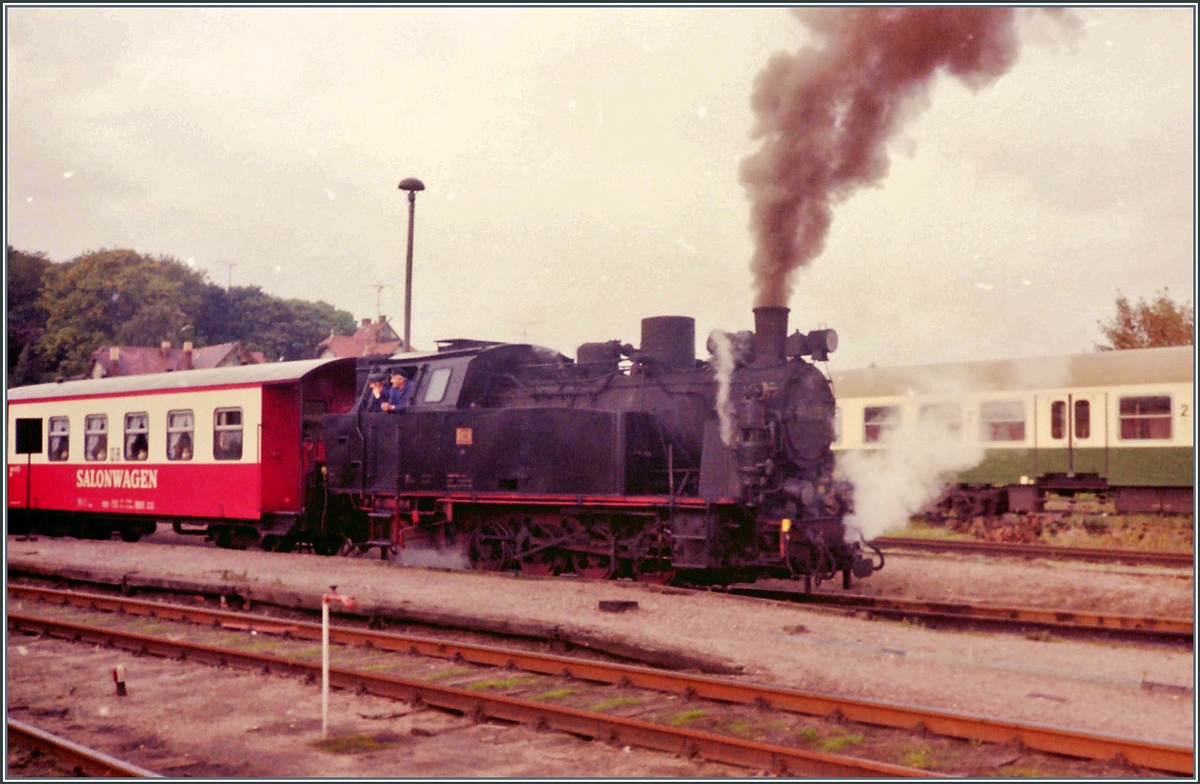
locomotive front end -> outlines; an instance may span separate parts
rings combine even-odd
[[[851,575],[864,578],[883,565],[864,553],[861,542],[847,542],[843,520],[852,503],[852,486],[834,479],[834,456],[830,448],[834,440],[835,399],[829,380],[806,357],[823,361],[838,343],[832,329],[787,335],[788,308],[761,307],[754,310],[756,330],[751,340],[731,341],[744,347],[752,343],[752,356],[743,352],[730,399],[735,415],[734,455],[740,488],[740,501],[755,512],[758,561],[771,574],[820,582],[841,572],[846,586]]]

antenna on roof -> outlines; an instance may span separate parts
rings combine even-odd
[[[527,335],[529,326],[540,324],[544,321],[541,319],[519,320],[521,319],[509,319],[508,322],[521,327],[522,338],[521,339],[523,343],[528,342],[528,338]]]
[[[375,315],[377,319],[382,314],[381,301],[381,297],[382,291],[386,288],[393,288],[390,285],[377,283],[372,286],[376,289],[377,297]]]

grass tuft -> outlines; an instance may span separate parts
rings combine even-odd
[[[347,736],[331,738],[315,741],[310,745],[317,750],[337,754],[353,754],[368,753],[386,749],[395,745],[395,738],[374,736],[362,734],[356,734]]]
[[[636,697],[617,697],[604,700],[591,707],[592,711],[602,711],[618,707],[641,704],[643,700]]]
[[[681,726],[687,724],[693,723],[705,716],[707,712],[702,709],[692,709],[694,710],[685,711],[667,719],[666,723],[671,726]]]
[[[830,738],[822,742],[819,747],[821,750],[830,752],[839,750],[847,746],[862,744],[864,736],[860,733],[847,733]]]

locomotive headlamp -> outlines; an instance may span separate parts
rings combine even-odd
[[[823,329],[814,331],[809,333],[810,344],[815,358],[823,360],[828,357],[818,357],[815,355],[819,352],[826,355],[835,351],[838,346],[838,337],[836,332],[832,329]]]
[[[788,357],[809,356],[818,361],[824,361],[828,359],[828,355],[836,350],[838,343],[837,333],[831,329],[817,329],[807,334],[803,334],[797,331],[788,337],[786,341],[786,353]]]

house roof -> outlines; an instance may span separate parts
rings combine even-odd
[[[103,368],[105,376],[124,376],[176,371],[183,369],[186,356],[185,349],[173,347],[163,348],[119,346],[104,346],[92,352],[92,367],[98,364]],[[242,364],[246,360],[255,361],[254,353],[243,352],[240,342],[235,341],[216,345],[191,349],[191,369],[201,369],[217,367],[233,358],[236,364]],[[114,362],[110,355],[114,348],[118,353],[118,359]]]
[[[377,321],[365,323],[351,336],[331,335],[318,344],[317,351],[318,355],[328,352],[337,357],[357,357],[381,355],[389,355],[402,345],[403,341],[390,326],[382,315]]]

